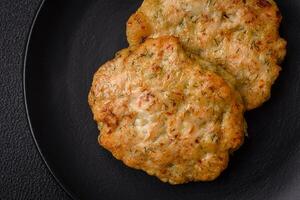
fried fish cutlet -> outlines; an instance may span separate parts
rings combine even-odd
[[[191,53],[195,54],[208,61],[221,67],[236,78],[236,82],[235,87],[241,94],[248,110],[254,109],[269,99],[270,95],[271,87],[278,76],[281,69],[279,65],[285,56],[286,50],[286,43],[284,39],[280,38],[278,30],[281,20],[280,12],[276,4],[273,0],[144,0],[142,5],[135,14],[131,16],[127,23],[127,36],[130,46],[143,42],[144,39],[150,37],[154,38],[164,35],[172,35],[178,37],[184,48]]]
[[[214,180],[228,166],[229,154],[239,148],[243,141],[245,124],[243,116],[244,109],[242,101],[238,93],[234,90],[219,76],[214,73],[204,69],[186,55],[177,38],[171,37],[161,37],[156,39],[148,39],[141,45],[120,51],[113,60],[106,63],[95,73],[88,100],[98,126],[100,133],[98,140],[101,145],[112,153],[114,157],[123,161],[126,165],[136,169],[140,169],[151,175],[157,176],[160,180],[174,184],[179,184],[191,181],[205,181]]]

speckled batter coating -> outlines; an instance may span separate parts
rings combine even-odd
[[[114,59],[101,66],[95,75],[89,95],[89,103],[100,131],[99,143],[113,154],[116,158],[121,160],[128,166],[146,171],[148,174],[157,176],[160,180],[174,184],[179,184],[191,181],[205,181],[214,180],[228,166],[229,154],[239,148],[243,141],[245,125],[243,115],[244,110],[243,103],[238,93],[229,86],[221,77],[210,71],[206,70],[187,56],[181,46],[177,38],[171,37],[161,37],[156,39],[148,39],[141,45],[120,51]]]
[[[281,16],[277,6],[273,0],[144,0],[143,4],[135,14],[130,17],[127,24],[127,35],[129,43],[133,45],[143,42],[145,38],[151,37],[153,38],[164,35],[172,35],[178,37],[183,46],[188,52],[199,56],[203,59],[208,61],[222,68],[235,77],[236,81],[235,87],[241,94],[248,110],[258,107],[270,97],[271,86],[277,78],[281,69],[279,65],[286,53],[286,42],[279,35],[278,31],[281,20]]]

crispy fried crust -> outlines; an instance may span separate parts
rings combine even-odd
[[[179,38],[185,49],[222,68],[235,77],[236,81],[235,86],[241,94],[248,110],[258,107],[270,97],[271,86],[277,78],[281,69],[278,65],[284,58],[286,51],[286,42],[279,35],[278,31],[281,20],[281,15],[274,1],[272,0],[144,0],[143,4],[135,14],[130,17],[127,24],[127,34],[128,40],[131,45],[137,44],[143,41],[145,37],[156,37],[164,35],[173,35]]]
[[[146,171],[149,175],[154,175],[163,181],[173,184],[179,184],[191,181],[207,181],[215,179],[227,166],[230,153],[239,148],[243,141],[245,125],[243,115],[244,109],[242,101],[238,94],[219,76],[214,73],[204,69],[185,54],[177,39],[173,37],[163,37],[156,39],[149,39],[140,46],[123,50],[117,54],[116,58],[106,63],[96,72],[89,95],[89,103],[100,131],[99,143],[113,154],[116,158],[121,160],[128,166]]]

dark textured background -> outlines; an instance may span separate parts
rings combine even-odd
[[[0,200],[7,200],[38,199],[46,200],[55,199],[69,199],[62,189],[56,183],[54,179],[50,174],[42,160],[34,144],[26,119],[22,88],[22,73],[25,48],[30,27],[33,19],[41,0],[0,0],[0,94]]]
[[[42,0],[0,0],[0,200],[5,200],[40,199],[44,200],[53,199],[69,199],[66,194],[57,184],[43,162],[34,144],[26,119],[22,87],[22,73],[24,56],[27,39],[32,21],[41,1]],[[261,199],[296,200],[300,199],[300,178],[300,161],[299,157],[300,153],[300,147],[292,147],[293,151],[287,151],[283,158],[286,163],[285,165],[278,164],[275,176],[265,181],[268,182],[274,180],[278,185],[269,184],[264,186],[256,185],[258,193],[264,189],[265,193],[261,194]],[[289,31],[286,33],[289,39],[293,39],[294,42],[289,43],[289,52],[286,66],[290,66],[297,70],[292,71],[287,68],[284,71],[281,80],[285,77],[292,77],[289,81],[294,81],[295,86],[299,81],[298,77],[299,71],[299,62],[298,58],[299,54],[299,21],[298,12],[299,8],[296,4],[297,0],[291,1],[280,0],[284,12],[286,24],[291,24]],[[299,87],[290,87],[286,84],[282,84],[283,91],[294,101],[282,101],[274,96],[273,101],[280,102],[280,105],[290,108],[283,113],[289,113],[291,127],[286,128],[288,133],[299,132],[300,129],[297,122],[299,122]],[[283,147],[289,149],[288,146],[294,144],[298,144],[298,140],[288,143],[294,139],[291,134],[289,135],[282,131],[288,139]],[[269,197],[268,192],[275,188],[278,192]],[[273,123],[272,126],[277,127],[282,125]],[[254,114],[260,114],[259,110]],[[262,124],[265,121],[260,120]]]

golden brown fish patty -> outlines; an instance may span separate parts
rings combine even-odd
[[[277,78],[281,69],[278,65],[284,58],[286,51],[286,42],[279,35],[278,31],[281,20],[281,16],[278,8],[273,0],[144,0],[143,4],[134,15],[132,15],[127,23],[127,35],[129,43],[133,45],[143,42],[144,39],[150,37],[154,38],[164,35],[171,35],[179,37],[180,41],[185,49],[194,54],[223,68],[235,77],[236,81],[235,87],[241,94],[248,110],[258,107],[270,97],[271,86]]]
[[[149,39],[139,46],[120,51],[113,60],[106,63],[96,72],[89,95],[89,103],[100,131],[99,143],[127,165],[134,168],[143,170],[149,174],[154,175],[163,181],[173,184],[179,184],[191,181],[206,181],[215,179],[227,166],[229,158],[229,153],[239,148],[243,141],[245,125],[243,115],[244,109],[242,101],[238,94],[219,76],[212,72],[205,70],[195,62],[188,58],[177,39],[173,37],[162,37],[155,39]]]

